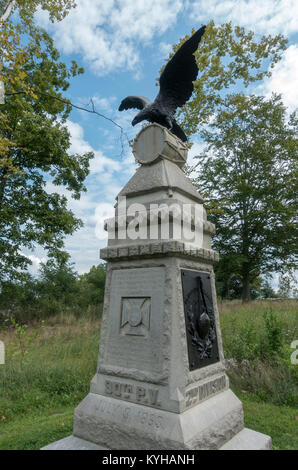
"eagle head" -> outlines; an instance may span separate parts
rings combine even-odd
[[[140,122],[147,119],[147,116],[145,112],[143,111],[140,112],[136,115],[132,121],[132,126],[134,126]]]

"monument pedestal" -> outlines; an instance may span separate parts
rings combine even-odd
[[[218,260],[218,255],[211,248],[210,240],[215,226],[207,221],[202,199],[180,168],[186,161],[187,150],[180,140],[159,125],[153,124],[143,129],[136,138],[134,146],[135,158],[142,164],[118,196],[115,217],[105,224],[109,234],[108,248],[101,250],[101,258],[108,261],[98,366],[98,370],[91,383],[90,392],[75,410],[73,436],[52,444],[44,449],[144,449],[148,450],[217,449],[266,449],[271,447],[271,438],[244,428],[242,404],[229,388],[229,381],[225,371],[214,278],[213,263]]]

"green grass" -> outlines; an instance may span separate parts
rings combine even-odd
[[[45,445],[72,434],[74,406],[61,408],[58,407],[45,409],[42,414],[23,415],[21,418],[14,419],[2,425],[0,441],[0,450],[6,449],[7,450],[39,449]],[[297,424],[297,417],[293,408],[268,404],[256,403],[250,398],[241,394],[237,394],[243,403],[245,418],[245,426],[271,436],[273,441],[273,449],[281,450],[282,449],[289,450],[298,448]]]
[[[269,403],[258,403],[254,401],[253,397],[244,396],[240,393],[237,394],[243,403],[245,426],[256,431],[266,434],[272,437],[273,450],[298,450],[298,442],[297,409],[290,407],[273,405]]]
[[[84,397],[88,393],[90,381],[96,370],[100,326],[98,322],[83,319],[79,321],[73,318],[69,317],[58,321],[60,322],[53,327],[54,319],[41,331],[39,336],[29,345],[27,353],[23,360],[17,340],[12,331],[0,332],[0,338],[4,340],[7,354],[5,366],[0,366],[0,449],[30,449],[65,435],[71,433],[71,422],[74,408]],[[36,328],[29,329],[28,336]],[[60,416],[53,416],[58,412]]]
[[[71,434],[74,409],[88,392],[90,381],[96,370],[98,351],[100,323],[89,318],[78,319],[69,315],[63,317],[48,319],[43,329],[36,325],[30,326],[24,335],[32,339],[27,346],[27,352],[23,358],[18,338],[12,329],[0,331],[0,339],[5,342],[7,355],[5,366],[0,366],[0,449],[38,449],[47,444]],[[233,301],[220,306],[224,346],[226,357],[234,357],[237,353],[240,364],[238,368],[230,372],[231,387],[243,402],[246,426],[272,436],[274,449],[298,449],[297,424],[297,374],[298,366],[291,365],[289,359],[291,352],[289,345],[292,339],[298,339],[297,328],[297,313],[294,305],[284,303],[274,304],[273,310],[277,320],[283,322],[281,344],[277,337],[277,344],[281,358],[270,362],[268,359],[260,360],[260,341],[266,337],[268,327],[264,322],[264,312],[268,310],[268,304],[254,302],[246,307]],[[250,362],[241,365],[241,360],[248,357]],[[270,342],[262,348],[271,347]],[[33,336],[37,330],[38,336]]]
[[[293,340],[298,339],[298,314],[296,302],[252,302],[248,305],[243,305],[238,302],[227,302],[220,307],[220,318],[225,358],[233,358],[238,362],[238,366],[229,371],[232,387],[236,390],[244,390],[251,393],[256,401],[265,401],[277,405],[298,406],[298,395],[297,391],[298,379],[298,366],[292,364],[290,359],[293,352],[290,346]]]
[[[0,437],[0,450],[37,450],[50,443],[72,434],[73,422],[73,418],[74,406],[61,408],[45,409],[42,415],[25,415],[2,425]]]
[[[238,359],[246,359],[259,358],[261,353],[260,344],[262,340],[266,342],[266,336],[268,332],[265,321],[263,316],[272,314],[281,328],[281,338],[283,346],[290,351],[289,347],[292,341],[298,339],[298,302],[292,301],[269,302],[263,301],[254,301],[247,304],[243,304],[239,301],[233,301],[229,302],[219,303],[221,330],[223,339],[225,354],[228,357],[234,357]]]

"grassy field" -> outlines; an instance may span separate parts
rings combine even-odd
[[[6,329],[0,330],[0,339],[6,344],[6,364],[0,366],[0,449],[37,449],[51,442],[71,434],[74,408],[88,392],[90,381],[96,369],[99,339],[100,321],[89,318],[76,318],[69,315],[48,319],[46,323],[30,325],[27,329],[19,325]],[[226,357],[235,359],[234,367],[228,371],[231,381],[231,387],[243,402],[246,426],[272,436],[274,449],[298,449],[297,422],[298,417],[297,402],[297,366],[290,364],[291,349],[290,344],[294,339],[298,339],[298,326],[297,309],[295,303],[280,302],[272,304],[256,302],[243,306],[238,302],[227,302],[220,305],[223,340]]]

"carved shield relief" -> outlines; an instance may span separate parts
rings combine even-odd
[[[216,327],[214,313],[214,309],[212,296],[210,274],[204,272],[194,271],[181,269],[186,332],[188,349],[189,365],[190,370],[194,370],[211,364],[219,361]]]
[[[121,334],[141,336],[146,336],[146,334],[149,330],[150,326],[151,299],[146,297],[122,297],[121,318]]]

